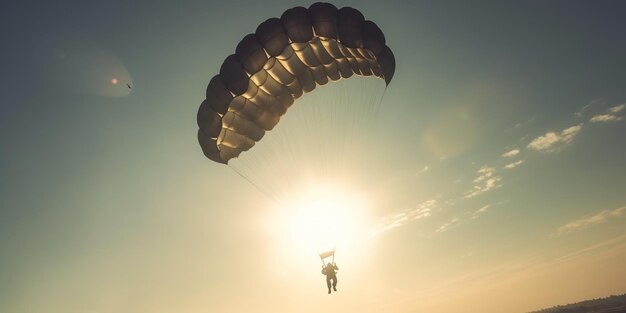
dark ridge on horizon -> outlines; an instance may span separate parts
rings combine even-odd
[[[608,297],[582,301],[576,303],[564,305],[560,305],[545,309],[529,312],[527,313],[626,313],[626,293],[621,295],[612,295]]]

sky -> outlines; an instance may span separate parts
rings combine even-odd
[[[625,4],[618,1],[484,1],[471,3],[458,1],[340,1],[335,6],[353,6],[379,25],[396,57],[397,71],[380,104],[376,130],[382,140],[372,152],[371,174],[377,183],[352,191],[368,209],[336,213],[357,226],[353,238],[337,251],[339,291],[328,296],[316,253],[292,237],[293,224],[291,213],[230,168],[205,159],[197,143],[196,113],[208,82],[244,35],[253,31],[260,22],[296,5],[309,6],[310,2],[276,1],[106,1],[26,1],[2,4],[0,23],[3,46],[0,53],[0,312],[100,313],[149,312],[387,312],[524,312],[560,304],[626,292],[626,119]]]

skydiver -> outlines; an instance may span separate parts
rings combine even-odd
[[[336,287],[337,283],[336,271],[338,271],[338,267],[337,266],[334,262],[332,263],[328,262],[325,267],[323,264],[321,273],[325,275],[326,275],[326,281],[329,295],[331,292],[331,280],[333,281],[332,286],[334,291],[337,291]]]

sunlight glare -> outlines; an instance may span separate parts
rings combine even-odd
[[[366,211],[364,201],[347,190],[327,186],[311,188],[306,192],[291,201],[288,209],[291,216],[289,220],[290,236],[296,246],[308,253],[318,253],[349,245],[355,240],[362,227],[361,222]]]

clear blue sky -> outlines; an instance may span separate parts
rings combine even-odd
[[[376,234],[342,261],[341,292],[328,299],[314,255],[309,261],[286,248],[279,230],[267,228],[275,215],[271,201],[227,167],[205,160],[197,143],[195,115],[207,83],[244,35],[253,31],[260,22],[302,2],[287,1],[231,1],[220,4],[209,1],[40,1],[26,1],[1,5],[0,98],[0,312],[314,312],[335,308],[348,312],[449,312],[462,307],[484,312],[515,312],[625,292],[626,228],[626,70],[625,3],[620,1],[426,1],[340,1],[335,6],[353,5],[382,28],[397,60],[397,72],[382,101],[380,117],[389,155],[379,167],[389,173],[379,193],[387,195],[384,206],[373,207],[368,217]],[[132,82],[133,91],[112,88],[108,79],[115,75]]]

